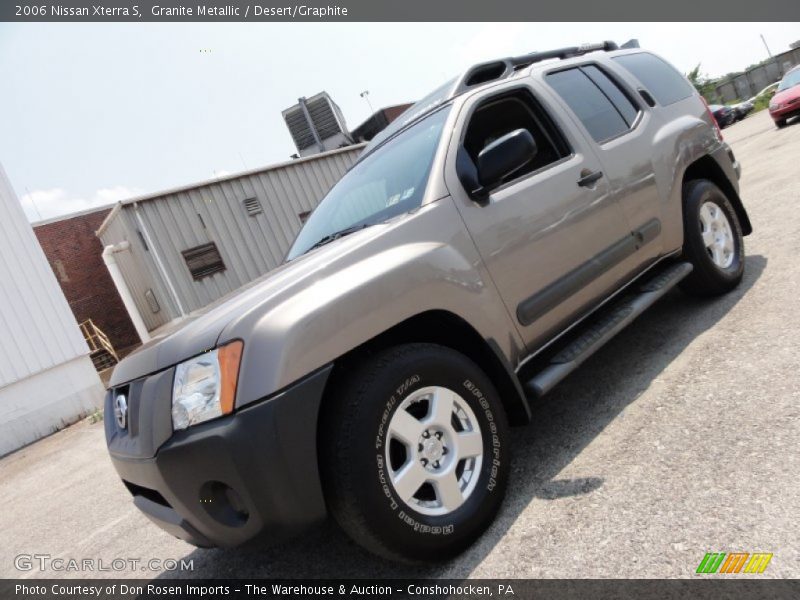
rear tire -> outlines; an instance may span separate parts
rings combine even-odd
[[[322,479],[329,510],[343,530],[366,549],[390,559],[413,563],[443,561],[465,550],[492,523],[504,496],[509,471],[508,426],[498,394],[485,374],[468,358],[449,348],[431,344],[407,344],[388,349],[373,356],[346,377],[337,381],[334,396],[326,400],[320,427],[320,462]]]
[[[724,294],[735,288],[741,281],[744,270],[744,245],[741,227],[735,211],[725,194],[711,181],[702,179],[688,182],[684,185],[684,238],[683,255],[694,267],[692,273],[681,282],[681,288],[690,295],[711,296]]]

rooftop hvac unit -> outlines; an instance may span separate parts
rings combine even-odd
[[[283,111],[282,114],[300,156],[306,156],[338,148],[352,143],[344,118],[339,108],[325,91],[308,98],[300,98],[297,104]]]

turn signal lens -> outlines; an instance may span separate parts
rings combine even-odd
[[[237,340],[219,348],[218,351],[218,358],[221,375],[220,406],[222,414],[230,414],[234,409],[239,370],[243,346],[243,342]]]

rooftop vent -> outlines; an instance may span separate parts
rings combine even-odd
[[[350,136],[343,116],[339,108],[325,91],[308,98],[300,98],[297,104],[283,111],[282,114],[300,156],[305,156],[338,148],[351,143]]]

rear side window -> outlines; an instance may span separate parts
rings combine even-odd
[[[669,105],[693,95],[694,89],[690,83],[672,66],[657,56],[647,53],[637,53],[613,57],[613,60],[631,72],[644,86],[657,102],[663,106]]]
[[[580,68],[601,90],[614,105],[630,128],[638,115],[638,109],[613,81],[597,67],[592,65],[588,65]]]
[[[639,110],[612,80],[596,67],[589,65],[548,74],[545,79],[564,100],[584,125],[595,141],[603,142],[629,131]]]

